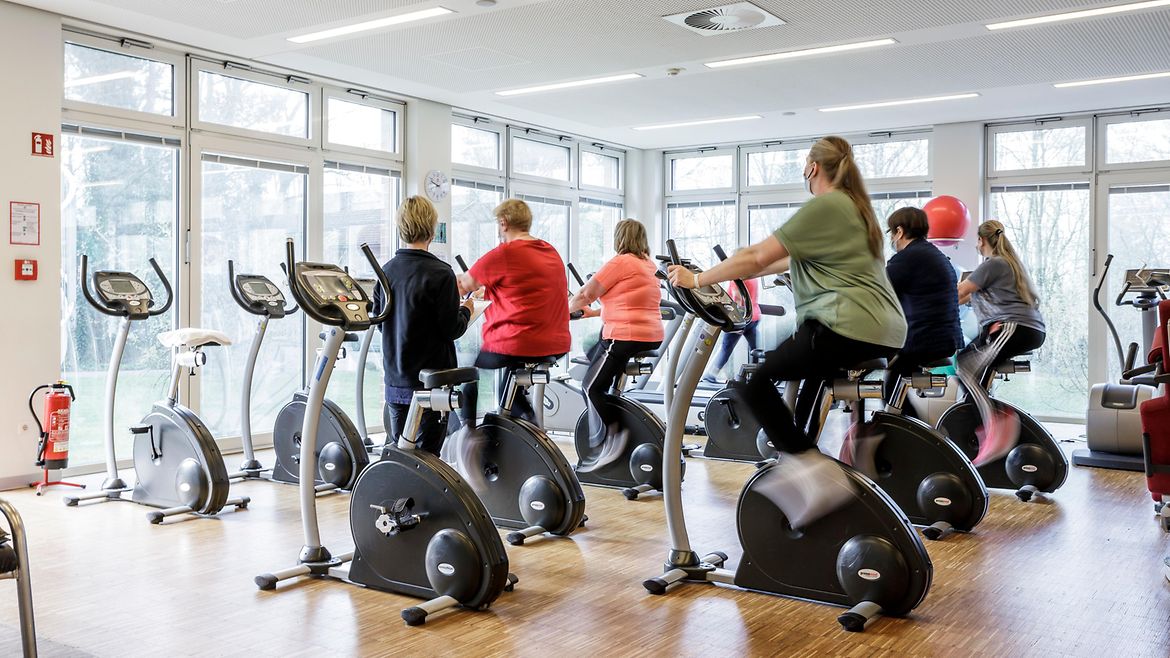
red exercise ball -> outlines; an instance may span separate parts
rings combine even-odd
[[[970,214],[965,204],[959,199],[953,196],[943,195],[935,198],[926,203],[923,208],[927,216],[929,225],[928,240],[940,246],[952,246],[962,241],[970,225]]]

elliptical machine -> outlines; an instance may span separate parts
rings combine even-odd
[[[250,406],[252,383],[258,355],[270,320],[283,318],[296,312],[298,308],[296,304],[286,307],[286,301],[280,289],[266,276],[255,274],[235,274],[234,261],[228,260],[229,288],[236,303],[247,312],[260,317],[254,334],[245,368],[241,392],[241,440],[244,458],[239,471],[231,476],[235,478],[250,479],[266,479],[263,474],[267,471],[255,457],[251,426]]]
[[[350,499],[349,518],[355,551],[335,556],[321,543],[316,510],[316,489],[309,484],[314,476],[314,449],[324,404],[324,395],[346,333],[376,326],[389,317],[392,300],[388,299],[379,315],[371,317],[372,298],[338,265],[296,261],[292,238],[287,241],[287,266],[291,294],[308,316],[326,326],[326,340],[314,367],[301,434],[309,439],[300,443],[299,478],[300,505],[305,541],[296,566],[258,576],[253,580],[261,590],[274,590],[279,581],[301,576],[327,577],[384,591],[429,599],[425,603],[402,610],[401,616],[408,625],[422,625],[431,613],[457,606],[484,611],[503,591],[510,591],[517,579],[508,572],[508,560],[502,543],[484,507],[465,481],[439,458],[415,449],[409,438],[415,437],[424,409],[449,412],[460,407],[460,394],[453,387],[476,379],[475,368],[422,372],[420,377],[426,389],[414,394],[404,435],[386,451],[386,456],[359,474]],[[391,288],[369,246],[361,246],[384,291]]]
[[[166,517],[189,513],[202,516],[214,515],[227,506],[247,508],[249,497],[229,498],[229,476],[219,449],[211,433],[195,413],[178,402],[180,374],[185,369],[193,370],[207,361],[202,347],[230,344],[230,339],[218,332],[194,328],[167,332],[159,336],[160,341],[172,349],[172,375],[167,399],[155,403],[150,413],[138,424],[130,428],[133,435],[133,461],[137,482],[133,488],[127,487],[118,475],[114,441],[113,418],[117,378],[131,323],[164,314],[172,305],[173,293],[169,281],[153,257],[148,261],[166,290],[167,301],[158,309],[148,287],[134,273],[102,270],[93,272],[93,283],[98,295],[96,300],[89,288],[87,255],[82,255],[80,269],[84,297],[99,313],[122,318],[107,374],[105,418],[107,477],[99,491],[90,494],[65,496],[65,504],[71,507],[88,500],[125,500],[160,509],[146,514],[151,524],[160,524]],[[122,497],[127,492],[132,493],[129,499]]]
[[[1100,303],[1100,293],[1106,279],[1114,255],[1108,254],[1097,285],[1094,290],[1093,305],[1103,318],[1111,335],[1122,374],[1120,383],[1095,383],[1090,390],[1086,427],[1087,449],[1073,450],[1072,458],[1073,465],[1137,471],[1144,471],[1140,405],[1156,396],[1157,390],[1152,373],[1157,369],[1156,365],[1135,366],[1139,350],[1137,342],[1130,343],[1127,351],[1123,352],[1119,335],[1111,319]],[[1127,271],[1124,285],[1116,300],[1117,307],[1131,306],[1141,313],[1143,332],[1142,356],[1144,362],[1150,352],[1159,301],[1166,298],[1166,288],[1170,283],[1170,274],[1165,270],[1141,270]],[[1135,299],[1126,299],[1133,292]]]
[[[675,459],[664,457],[665,488],[664,493],[671,544],[662,575],[644,581],[643,585],[651,594],[665,594],[674,583],[721,583],[751,590],[853,608],[837,618],[847,631],[860,631],[878,614],[900,616],[912,611],[924,598],[932,581],[933,569],[927,553],[909,521],[888,496],[866,477],[846,466],[842,466],[854,486],[855,500],[801,530],[792,530],[780,509],[755,489],[770,476],[777,463],[765,463],[748,480],[738,499],[736,518],[743,556],[735,571],[721,568],[729,557],[718,551],[701,558],[690,546],[682,503],[680,469]],[[680,449],[688,405],[721,331],[740,331],[750,319],[750,306],[737,305],[720,286],[708,286],[697,290],[669,289],[678,302],[703,320],[702,336],[686,360],[676,396],[670,410],[665,455],[674,455]],[[680,262],[673,241],[666,241],[672,263]],[[742,299],[748,299],[746,288],[737,280]]]

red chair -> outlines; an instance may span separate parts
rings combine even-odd
[[[1155,502],[1155,507],[1162,530],[1170,532],[1170,461],[1170,328],[1170,301],[1163,300],[1159,305],[1159,325],[1148,359],[1149,364],[1158,364],[1154,380],[1161,388],[1161,395],[1143,403],[1140,408],[1143,434],[1144,462],[1148,488]]]

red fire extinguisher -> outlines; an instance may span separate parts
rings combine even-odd
[[[54,485],[74,486],[84,489],[84,485],[58,481],[49,481],[48,474],[50,470],[61,470],[66,468],[68,463],[70,417],[71,402],[76,398],[72,387],[63,380],[56,383],[38,386],[31,394],[29,400],[29,408],[38,427],[39,437],[37,458],[35,464],[43,470],[43,481],[30,484],[37,487],[37,495],[42,495],[44,487]],[[44,398],[43,408],[44,424],[37,415],[33,402],[37,394],[46,388],[48,391]]]

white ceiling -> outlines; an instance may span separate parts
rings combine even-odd
[[[500,0],[494,8],[481,8],[469,0],[20,0],[24,4],[120,29],[335,78],[636,147],[651,148],[893,129],[960,121],[996,119],[1170,103],[1170,79],[1056,90],[1050,83],[1170,70],[1170,7],[1107,17],[993,32],[982,27],[989,22],[1120,3],[1085,0],[970,0],[966,2],[902,2],[891,0],[752,0],[785,21],[784,25],[716,36],[700,36],[663,20],[662,16],[724,4],[731,0]],[[439,5],[458,12],[431,20],[300,46],[287,42],[287,36]],[[716,70],[701,65],[705,61],[887,37],[898,39],[897,46]],[[641,73],[644,79],[585,88],[502,98],[494,91],[630,72]],[[816,112],[820,107],[979,91],[981,98],[923,105],[836,113]],[[730,124],[641,132],[633,126],[759,113],[764,119]],[[666,76],[670,66],[686,69],[676,77]]]

